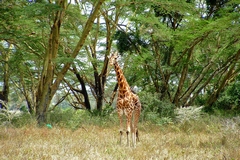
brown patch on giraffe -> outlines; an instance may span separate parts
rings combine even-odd
[[[123,83],[121,81],[119,87],[122,88],[123,87]]]

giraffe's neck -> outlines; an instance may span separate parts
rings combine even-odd
[[[114,64],[116,75],[117,75],[117,79],[118,83],[119,91],[123,91],[130,90],[130,87],[126,80],[125,75],[124,77],[123,72],[117,62]]]

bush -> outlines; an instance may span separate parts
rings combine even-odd
[[[75,110],[72,114],[70,118],[66,121],[65,122],[64,127],[66,127],[74,130],[77,129],[82,126],[83,122],[87,122],[89,118],[89,114],[88,111],[80,110]]]
[[[74,113],[74,109],[70,108],[66,109],[63,109],[59,107],[55,108],[52,112],[51,110],[48,114],[48,120],[47,118],[48,123],[51,123],[53,125],[66,125],[66,121],[67,123],[72,117]]]
[[[0,110],[0,125],[4,127],[23,127],[23,126],[35,124],[36,122],[35,118],[30,114],[28,112],[24,112],[19,110],[10,110],[2,109],[4,110]]]
[[[65,109],[57,108],[53,111],[50,112],[48,116],[48,123],[54,126],[58,126],[72,129],[76,129],[82,126],[83,125],[97,125],[102,126],[107,125],[111,125],[116,122],[116,117],[111,115],[112,111],[113,111],[112,107],[108,106],[110,107],[106,107],[100,112],[96,110],[89,111],[87,110],[76,110],[72,108]]]
[[[236,114],[240,113],[240,81],[238,81],[228,86],[225,91],[221,93],[218,99],[214,104],[214,106],[213,106],[215,111],[219,112],[224,111],[221,113],[227,114],[225,113]],[[220,110],[220,111],[216,111],[218,110]]]
[[[54,126],[58,126],[63,127],[74,129],[80,126],[82,122],[86,121],[87,118],[88,120],[89,115],[87,115],[87,111],[81,110],[76,110],[72,108],[63,109],[59,107],[52,111],[48,114],[48,123]]]
[[[12,125],[15,127],[20,128],[26,126],[30,126],[35,125],[37,124],[35,116],[32,115],[28,113],[25,112],[23,113],[19,116],[13,118],[12,121]]]
[[[161,101],[159,98],[158,94],[154,94],[145,92],[140,92],[139,95],[142,105],[143,109],[142,114],[144,120],[150,121],[154,123],[159,124],[171,123],[173,118],[175,117],[174,110],[175,106],[170,102],[166,101]]]
[[[175,110],[176,117],[176,120],[179,122],[184,122],[188,121],[197,120],[202,117],[203,113],[202,111],[203,107],[189,106],[190,107],[178,108]]]

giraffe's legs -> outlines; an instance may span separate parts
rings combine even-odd
[[[130,148],[130,140],[129,139],[130,133],[133,133],[132,118],[132,112],[129,112],[127,115],[127,133],[126,131],[127,135],[127,144]]]
[[[132,135],[132,139],[133,147],[136,147],[136,136],[135,127],[132,123],[132,131],[131,129]]]
[[[129,146],[130,148],[129,135],[129,131],[126,131],[127,137],[127,146]]]
[[[141,110],[141,108],[134,111],[134,128],[133,126],[134,131],[133,129],[134,134],[133,141],[133,145],[136,146],[136,141],[140,142],[139,141],[139,134],[138,130],[137,125],[139,121],[140,114]]]
[[[120,130],[120,146],[122,142],[122,138],[123,132],[124,131]]]
[[[123,114],[121,110],[119,110],[118,113],[119,118],[120,122],[120,145],[122,142],[123,128],[122,126],[123,118],[122,116]]]
[[[137,127],[136,130],[136,141],[139,142],[140,141],[139,138],[139,133]]]

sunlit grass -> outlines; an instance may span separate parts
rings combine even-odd
[[[207,117],[204,119],[180,123],[174,123],[162,126],[155,125],[145,122],[141,122],[139,126],[140,134],[140,142],[138,143],[136,148],[126,147],[126,139],[122,145],[118,145],[119,135],[119,129],[116,123],[105,125],[82,124],[79,128],[73,130],[71,129],[55,126],[51,130],[46,127],[40,128],[33,126],[18,128],[8,128],[2,127],[0,130],[0,159],[12,159],[16,160],[21,159],[64,159],[62,160],[69,159],[73,160],[76,159],[182,159],[186,160],[197,159],[239,159],[240,155],[240,118],[238,117],[234,119],[225,119],[214,117]]]

